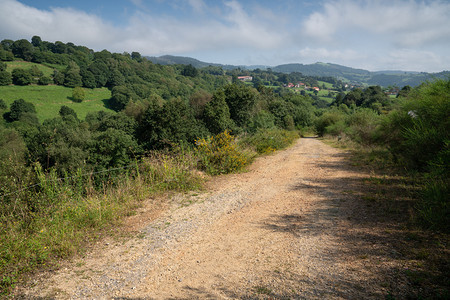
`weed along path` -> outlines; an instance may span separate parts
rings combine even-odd
[[[270,156],[258,158],[247,173],[222,176],[210,180],[207,192],[175,196],[168,207],[153,218],[145,209],[130,219],[130,228],[138,232],[131,239],[103,241],[84,257],[67,264],[58,271],[38,277],[28,288],[19,289],[16,295],[23,298],[46,297],[60,299],[234,299],[239,298],[274,299],[379,299],[390,293],[400,298],[408,288],[398,271],[402,266],[402,262],[374,222],[367,222],[371,212],[361,199],[360,192],[364,187],[361,179],[368,176],[349,166],[346,152],[332,148],[313,138],[303,138],[290,148]]]

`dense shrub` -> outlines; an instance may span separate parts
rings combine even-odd
[[[337,109],[333,109],[324,113],[315,120],[315,125],[316,131],[319,136],[323,136],[323,135],[328,133],[327,128],[334,125],[339,122],[343,122],[345,118],[345,114],[341,111]],[[333,131],[336,133],[336,130]]]
[[[226,174],[242,170],[245,166],[249,164],[251,160],[249,154],[240,149],[236,143],[234,137],[227,131],[224,132],[206,139],[198,139],[196,142],[197,149],[199,157],[199,167],[210,174]]]
[[[78,86],[74,88],[72,92],[72,98],[74,102],[80,103],[84,100],[85,96],[85,92],[83,88]]]
[[[257,152],[261,154],[265,154],[273,152],[277,150],[283,149],[287,147],[293,143],[299,136],[296,131],[290,131],[279,129],[273,128],[275,129],[260,130],[254,134],[246,138],[241,142],[244,144],[253,147]]]

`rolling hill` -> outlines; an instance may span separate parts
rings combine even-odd
[[[336,64],[319,62],[312,64],[303,64],[299,63],[285,64],[272,67],[259,65],[255,66],[231,65],[224,65],[216,63],[211,63],[203,62],[194,58],[168,55],[157,57],[145,57],[154,63],[166,65],[175,64],[182,64],[186,65],[190,64],[197,68],[201,68],[211,66],[219,66],[226,70],[230,70],[239,68],[242,69],[253,70],[257,68],[262,69],[266,69],[271,68],[273,72],[288,73],[298,72],[308,76],[334,77],[347,82],[363,84],[367,85],[394,86],[402,87],[406,85],[416,86],[427,80],[435,78],[446,78],[450,76],[450,71],[445,71],[437,73],[416,72],[412,72],[397,70],[391,70],[371,72],[367,70],[348,67]]]

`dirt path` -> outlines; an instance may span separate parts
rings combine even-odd
[[[156,220],[142,226],[136,238],[120,243],[103,244],[90,254],[46,278],[36,282],[35,286],[20,293],[23,298],[45,297],[67,299],[231,299],[239,298],[346,299],[384,298],[389,291],[400,296],[405,284],[396,273],[402,266],[397,254],[381,237],[384,233],[364,221],[366,208],[360,201],[361,178],[367,176],[348,166],[345,152],[330,147],[315,139],[304,138],[289,149],[270,156],[258,158],[248,173],[218,177],[210,183],[211,187],[207,193],[178,196],[173,200],[172,207]]]

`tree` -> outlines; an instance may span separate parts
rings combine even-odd
[[[10,51],[12,46],[14,42],[14,41],[9,39],[5,39],[1,41],[0,44],[4,50],[9,51]]]
[[[107,87],[111,88],[115,86],[125,85],[125,79],[123,75],[116,69],[114,69],[110,74],[109,78],[106,84]]]
[[[64,79],[64,86],[71,87],[73,88],[82,86],[82,78],[80,74],[80,69],[78,65],[74,62],[71,62],[66,69]]]
[[[72,94],[73,101],[78,103],[82,102],[85,98],[85,92],[83,88],[78,86],[73,89]]]
[[[141,54],[138,52],[132,52],[131,55],[131,57],[133,60],[140,61],[142,60]]]
[[[172,99],[164,103],[162,107],[154,102],[150,103],[142,118],[137,131],[140,142],[147,149],[160,149],[168,146],[174,143],[193,143],[195,139],[206,134],[206,129],[202,128],[195,118],[191,109],[185,102],[179,99]]]
[[[0,50],[0,61],[12,61],[14,60],[14,56],[12,52],[1,49]]]
[[[407,85],[403,87],[399,92],[396,97],[396,98],[403,97],[407,97],[411,90],[411,86]]]
[[[21,58],[27,61],[31,61],[31,60],[33,56],[33,52],[34,50],[32,44],[28,41],[24,39],[22,39],[14,42],[11,46],[12,53],[17,57]]]
[[[63,85],[64,83],[65,77],[64,73],[57,70],[54,70],[53,77],[53,81],[54,79],[55,84],[59,85]]]
[[[181,73],[183,76],[196,77],[198,75],[198,71],[195,67],[190,64],[184,67]]]
[[[198,90],[194,94],[193,93],[189,99],[189,104],[194,111],[196,117],[199,118],[203,115],[203,112],[206,104],[212,99],[212,95],[204,90]]]
[[[27,113],[36,114],[35,106],[33,104],[22,99],[18,99],[13,102],[10,107],[10,111],[7,116],[8,121],[12,122],[14,121],[18,121],[23,115]]]
[[[0,99],[0,110],[6,110],[7,108],[7,106],[4,100],[2,99]]]
[[[213,96],[212,100],[206,104],[203,115],[204,114],[203,118],[206,125],[210,132],[216,135],[228,129],[234,129],[234,124],[230,117],[230,112],[225,100],[225,95],[223,90],[218,90]]]
[[[122,85],[123,86],[117,86],[113,87],[111,94],[112,96],[110,100],[110,104],[113,110],[120,111],[126,107],[126,106],[132,99],[135,95],[131,89],[126,86]]]
[[[41,76],[38,81],[38,84],[41,85],[47,85],[51,83],[51,79],[49,77],[45,76]]]
[[[92,164],[95,164],[97,169],[105,169],[115,167],[126,166],[132,163],[134,156],[140,152],[140,148],[137,143],[134,137],[120,130],[112,128],[109,128],[104,131],[95,134],[90,151],[91,154],[89,158]]]
[[[254,89],[245,85],[241,84],[232,84],[224,87],[225,99],[227,104],[229,108],[230,112],[231,119],[235,122],[238,127],[244,127],[250,122],[252,110],[253,110],[256,100],[256,94]]]
[[[38,36],[33,36],[31,40],[33,42],[31,42],[34,47],[39,47],[41,45],[42,41],[40,37]]]
[[[10,73],[6,71],[0,71],[0,86],[4,86],[8,85],[12,83],[12,77]]]
[[[28,70],[16,68],[17,69],[13,69],[12,74],[12,80],[14,84],[19,85],[26,85],[31,84],[33,80],[32,76]]]
[[[62,118],[63,117],[71,115],[77,118],[77,115],[75,111],[71,108],[65,105],[64,105],[60,107],[59,114]]]
[[[96,80],[92,72],[85,68],[81,68],[80,70],[80,74],[82,77],[82,82],[84,87],[93,89],[94,88],[97,86]]]

